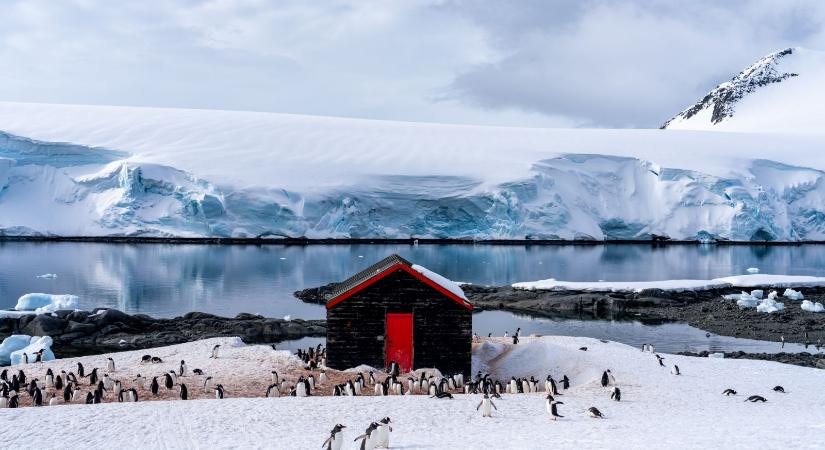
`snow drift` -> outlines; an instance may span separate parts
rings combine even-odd
[[[0,103],[0,235],[233,237],[545,239],[554,240],[646,240],[664,237],[693,240],[794,241],[825,240],[825,155],[820,151],[825,135],[773,135],[647,130],[594,130],[526,129],[389,122],[244,112]]]

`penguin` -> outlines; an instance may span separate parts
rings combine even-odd
[[[204,374],[203,370],[199,369],[200,368],[196,368],[194,369],[193,370],[193,374],[196,375],[200,376]]]
[[[277,384],[273,383],[267,388],[266,395],[267,398],[272,397],[280,397],[280,390]]]
[[[179,374],[181,377],[186,376],[188,376],[187,366],[184,360],[181,360],[179,368]]]
[[[26,383],[27,378],[23,370],[19,370],[18,373],[17,378],[20,384],[21,385],[25,385]]]
[[[209,376],[205,378],[203,384],[203,388],[204,392],[207,392],[211,383],[213,378],[210,376]]]
[[[68,383],[63,391],[63,397],[64,403],[68,403],[72,401],[73,394],[72,385]]]
[[[173,384],[177,384],[178,380],[177,377],[178,379],[177,373],[173,370],[171,370],[168,372],[172,379],[173,383]]]
[[[512,394],[514,394],[518,392],[517,387],[517,382],[515,378],[516,377],[511,377],[511,379],[508,386],[508,392]]]
[[[224,397],[224,389],[222,385],[221,384],[217,384],[215,388],[215,395],[216,399],[223,399]]]
[[[97,368],[94,368],[90,374],[89,375],[90,386],[96,385],[98,381]]]
[[[8,407],[9,399],[7,396],[3,395],[4,396],[0,396],[0,409],[6,408]]]
[[[569,379],[565,374],[562,379],[562,386],[564,390],[565,390],[569,389],[570,381]]]
[[[601,385],[602,387],[606,387],[609,383],[609,379],[607,371],[604,371],[601,378]]]
[[[397,363],[397,362],[393,360],[390,363],[388,372],[391,376],[392,375],[398,376],[400,373],[400,367]]]
[[[271,383],[274,384],[278,384],[279,380],[279,377],[278,372],[273,370],[272,372],[271,370]]]
[[[25,352],[23,352],[22,356],[22,360],[21,364],[27,364],[29,363],[29,359],[27,353]]]
[[[478,405],[477,410],[481,409],[482,417],[492,417],[492,411],[493,409],[497,410],[497,408],[490,398],[488,394],[485,393],[482,400]]]
[[[340,450],[342,446],[343,440],[343,435],[342,430],[347,427],[340,424],[336,424],[331,431],[329,436],[322,446],[323,450]]]
[[[583,351],[587,351],[588,349],[585,345],[584,347],[580,347],[579,350]]]
[[[18,395],[14,395],[9,399],[8,404],[8,408],[17,408],[19,405],[19,397]]]
[[[785,391],[783,387],[779,385],[778,385],[773,388],[773,391],[785,394]]]
[[[315,379],[314,375],[310,374],[307,378],[307,380],[311,389],[315,389]]]
[[[308,392],[303,376],[300,376],[298,381],[296,385],[296,387],[295,396],[300,397],[306,397],[308,393]]]
[[[179,396],[181,400],[187,400],[188,398],[188,390],[185,384],[181,383],[179,386]]]
[[[123,403],[125,398],[125,401],[129,401],[128,396],[128,391],[119,391],[117,395],[118,402]]]
[[[159,357],[151,357],[151,363],[154,364],[163,363],[163,360]]]
[[[120,381],[116,380],[113,387],[113,392],[116,397],[119,397],[122,391],[122,385]]]
[[[373,371],[370,371],[369,374],[369,380],[370,384],[374,384],[376,383],[376,379],[375,379]]]
[[[104,375],[102,380],[104,387],[108,390],[112,390],[114,384],[111,377],[109,377],[108,373]]]
[[[158,377],[153,377],[153,379],[150,385],[150,390],[153,395],[157,396],[158,394],[159,388],[159,384],[157,378]]]
[[[135,385],[142,389],[144,388],[145,384],[145,378],[140,375],[142,374],[138,373],[136,377],[133,381]]]
[[[654,354],[654,355],[657,359],[658,362],[661,367],[665,367],[664,363],[663,362],[664,358],[657,354]]]
[[[615,378],[610,369],[609,368],[606,372],[608,376],[610,386],[611,385],[616,385],[616,383]]]
[[[32,405],[36,407],[38,407],[42,406],[43,400],[42,392],[39,388],[35,388],[35,389],[32,396]]]
[[[50,398],[48,405],[51,406],[57,405],[58,404],[58,400],[53,392]]]
[[[389,434],[392,430],[391,423],[392,423],[390,417],[385,417],[378,422],[378,428],[376,429],[373,448],[389,448]]]
[[[327,376],[325,371],[323,370],[322,369],[319,375],[319,379],[318,383],[321,385],[323,385],[327,380]]]
[[[603,414],[595,407],[591,407],[587,410],[592,418],[605,418]]]
[[[619,402],[621,401],[621,391],[619,387],[615,386],[614,386],[611,393],[611,399],[616,401]]]
[[[114,358],[109,357],[107,363],[107,371],[110,372],[114,372],[115,370],[115,363],[113,359]]]
[[[138,402],[138,394],[136,389],[130,387],[129,392],[131,402]]]
[[[151,355],[150,355],[147,354],[142,356],[141,361],[143,363],[150,363],[152,359]]]
[[[212,352],[210,358],[217,359],[219,354],[219,349],[221,346],[222,345],[218,344],[213,347]]]
[[[735,395],[737,395],[737,393],[735,390],[728,388],[723,391],[722,394],[726,396]]]
[[[680,371],[678,365],[677,365],[673,364],[675,365],[671,368],[671,373],[674,375],[680,375]]]
[[[165,373],[167,374],[164,374],[164,379],[165,387],[168,389],[172,389],[173,387],[173,380],[170,374],[169,373]]]
[[[554,421],[558,418],[564,418],[558,412],[557,405],[564,404],[563,402],[555,401],[551,395],[547,395],[546,400],[546,408],[550,417],[550,420]]]
[[[765,402],[767,401],[764,397],[757,395],[753,395],[744,400],[747,402]]]
[[[54,375],[51,369],[48,369],[45,375],[46,387],[49,388],[53,388],[54,386]]]
[[[372,436],[377,429],[379,424],[372,422],[368,427],[363,435],[356,437],[354,441],[362,440],[360,446],[360,450],[372,450],[374,447],[373,440],[373,436]]]
[[[94,400],[94,395],[90,392],[88,392],[86,397],[85,402],[87,404],[93,404]]]
[[[507,331],[506,330],[503,337],[505,338],[505,339],[509,337],[509,332]]]
[[[440,392],[436,394],[430,397],[430,398],[447,399],[453,399],[453,395],[447,392]]]
[[[82,378],[85,377],[83,365],[79,362],[77,362],[77,369],[78,376]]]
[[[93,399],[92,403],[94,404],[98,404],[102,403],[103,394],[101,390],[100,389],[96,389],[93,394]]]

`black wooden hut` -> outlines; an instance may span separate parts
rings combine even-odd
[[[420,368],[436,368],[445,374],[462,373],[469,377],[471,368],[472,322],[472,307],[458,286],[443,277],[411,263],[397,255],[391,255],[338,285],[327,301],[327,366],[337,369],[345,369],[364,364],[385,369],[392,360],[398,363],[402,371]]]

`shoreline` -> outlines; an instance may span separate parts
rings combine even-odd
[[[729,246],[786,246],[825,245],[825,240],[797,241],[753,241],[721,240],[708,242],[696,240],[655,239],[577,240],[532,239],[416,238],[316,238],[294,237],[261,237],[247,238],[225,237],[164,237],[142,236],[0,236],[0,243],[9,242],[68,242],[126,244],[181,244],[204,245],[272,245],[295,246],[328,245],[363,245],[367,244],[386,245],[462,245],[583,246],[634,245],[669,246],[687,246],[706,245]]]

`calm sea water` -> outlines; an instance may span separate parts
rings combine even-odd
[[[825,245],[785,246],[674,246],[656,247],[648,245],[562,246],[484,245],[378,245],[242,246],[8,242],[0,244],[0,308],[12,308],[20,295],[32,292],[76,294],[81,297],[81,308],[112,307],[131,313],[144,313],[159,317],[173,317],[193,310],[231,316],[243,311],[268,316],[316,319],[325,317],[323,306],[305,304],[293,298],[292,291],[343,279],[391,253],[396,253],[457,281],[494,285],[548,278],[577,281],[600,280],[654,280],[684,278],[704,279],[743,273],[747,267],[758,267],[765,273],[825,275]],[[676,335],[675,329],[590,321],[568,322],[565,329],[559,321],[545,324],[535,332],[586,335],[607,338],[613,333],[629,343],[637,342],[627,336],[640,336],[628,327]],[[477,331],[483,335],[494,325],[513,330],[522,319],[506,313],[482,313],[475,320]],[[704,332],[684,332],[679,342],[699,344],[689,336],[704,336]],[[55,273],[57,278],[37,278],[46,273]],[[597,336],[597,327],[610,327]]]

